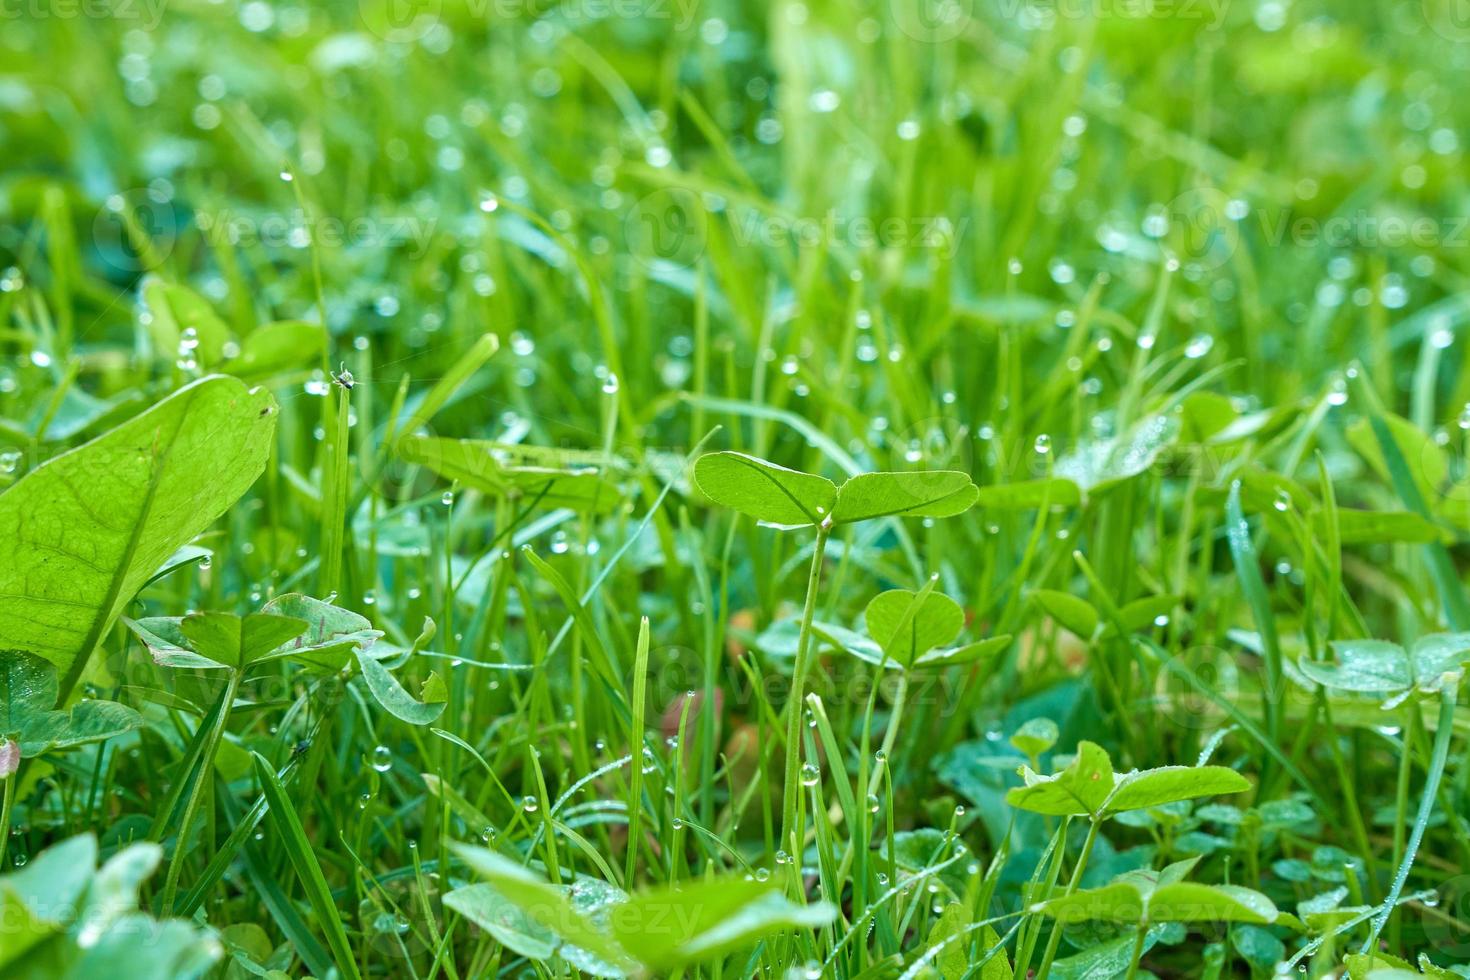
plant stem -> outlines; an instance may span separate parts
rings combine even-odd
[[[781,848],[792,847],[796,862],[800,861],[802,835],[799,820],[800,785],[799,780],[800,754],[800,727],[803,709],[805,680],[809,667],[812,624],[826,545],[831,528],[826,523],[818,525],[799,634],[797,653],[793,667],[792,687],[787,706],[787,726],[783,788],[782,829],[778,844]]]
[[[171,857],[159,908],[161,915],[167,916],[172,913],[179,877],[184,859],[188,851],[189,835],[206,788],[210,784],[214,758],[241,680],[240,672],[231,669],[214,726],[209,733],[200,755],[199,765],[178,830],[174,851]]]
[[[1101,817],[1092,817],[1084,846],[1063,896],[1071,895],[1078,887],[1096,838],[1101,821]],[[1049,975],[1049,971],[1059,947],[1062,930],[1059,922],[1054,925],[1040,966],[1036,975],[1037,980],[1044,980]]]
[[[0,804],[0,868],[3,868],[8,846],[8,842],[14,799],[17,791],[18,773],[13,773],[8,777],[4,779],[3,804]]]
[[[1458,685],[1456,681],[1445,683],[1441,691],[1441,702],[1432,754],[1415,822],[1391,887],[1380,909],[1373,919],[1372,929],[1361,951],[1366,954],[1374,949],[1384,925],[1392,914],[1402,892],[1431,816],[1447,762],[1452,735]]]
[[[1132,980],[1136,977],[1144,949],[1144,945],[1148,931],[1147,923],[1140,923],[1133,947],[1128,970],[1124,980]]]

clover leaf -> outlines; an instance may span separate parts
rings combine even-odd
[[[53,750],[65,749],[114,737],[140,727],[143,719],[131,708],[112,701],[86,700],[67,710],[53,709],[58,693],[57,670],[49,661],[22,651],[0,650],[0,780],[9,777],[17,770],[22,759],[39,756]]]

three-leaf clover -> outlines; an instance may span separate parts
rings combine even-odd
[[[107,739],[141,727],[142,719],[134,709],[115,702],[99,700],[82,701],[68,710],[54,709],[58,694],[57,668],[48,661],[23,651],[0,650],[0,781],[16,773],[22,759]]]
[[[1198,861],[1197,857],[1171,864],[1159,871],[1147,869],[1126,872],[1115,877],[1110,884],[1096,888],[1078,890],[1039,904],[1033,909],[1065,923],[1106,921],[1146,928],[1151,924],[1165,922],[1197,923],[1214,922],[1273,924],[1284,917],[1268,897],[1249,888],[1227,885],[1210,885],[1188,882],[1183,879]]]
[[[1073,762],[1061,772],[1048,776],[1039,775],[1026,766],[1020,769],[1025,785],[1008,791],[1007,802],[1023,810],[1053,816],[1086,816],[1095,821],[1117,812],[1153,808],[1164,804],[1202,797],[1248,790],[1251,785],[1239,772],[1225,766],[1168,766],[1116,774],[1106,751],[1091,741],[1082,741]]]
[[[694,478],[700,490],[715,502],[780,530],[825,525],[830,526],[896,516],[940,518],[961,514],[972,506],[980,493],[967,474],[957,471],[882,472],[856,475],[839,485],[820,475],[790,469],[744,453],[728,451],[702,455],[695,463]]]
[[[1408,649],[1392,642],[1373,639],[1338,641],[1331,644],[1337,658],[1334,664],[1303,657],[1298,663],[1302,673],[1312,680],[1331,690],[1386,696],[1385,708],[1396,707],[1416,692],[1435,695],[1447,684],[1457,684],[1466,665],[1470,663],[1470,633],[1428,635],[1421,638]]]
[[[260,664],[289,658],[324,670],[341,670],[351,653],[368,648],[383,634],[358,614],[308,596],[293,593],[274,598],[259,611],[245,616],[207,611],[182,617],[152,617],[125,622],[148,648],[155,661],[162,666],[201,669],[224,669],[243,673]]]

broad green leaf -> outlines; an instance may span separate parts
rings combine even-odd
[[[1072,594],[1058,591],[1041,589],[1032,592],[1032,598],[1050,617],[1081,638],[1090,639],[1095,635],[1099,622],[1099,615],[1090,603]]]
[[[1247,791],[1252,784],[1236,770],[1222,766],[1207,766],[1195,767],[1173,766],[1132,772],[1118,776],[1116,786],[1107,804],[1107,812],[1116,812],[1143,809],[1200,797]]]
[[[1026,785],[1010,790],[1006,796],[1008,804],[1027,811],[1056,816],[1079,815],[1099,816],[1114,786],[1114,771],[1106,751],[1091,741],[1084,741],[1079,744],[1076,758],[1064,771],[1051,776],[1040,776],[1026,767],[1021,768]]]
[[[21,870],[0,878],[0,914],[4,915],[5,928],[0,930],[0,970],[9,973],[15,960],[46,938],[69,927],[95,869],[97,850],[96,839],[89,833],[63,841],[44,851]]]
[[[1037,717],[1025,721],[1009,739],[1011,745],[1028,756],[1038,756],[1051,748],[1055,743],[1059,735],[1059,727],[1051,718]]]
[[[55,664],[64,677],[62,692],[69,691],[91,653],[131,597],[176,550],[210,525],[249,488],[263,468],[273,440],[276,410],[269,392],[248,389],[237,379],[211,376],[181,389],[157,405],[81,447],[37,467],[0,496],[0,619],[5,625],[4,645],[33,652]]]
[[[444,712],[446,699],[441,697],[436,701],[419,701],[406,691],[393,674],[379,661],[367,653],[360,650],[356,653],[358,662],[364,680],[370,692],[379,705],[399,719],[411,725],[427,725],[436,720]],[[443,683],[441,679],[437,690],[442,691]],[[431,674],[432,678],[437,679],[437,675]]]
[[[570,896],[522,866],[489,849],[454,843],[452,847],[455,854],[478,875],[486,880],[501,895],[517,907],[535,924],[551,932],[563,943],[577,947],[603,962],[619,968],[631,967],[628,954],[575,906]]]
[[[255,328],[240,341],[240,354],[223,365],[223,369],[242,378],[261,380],[289,370],[313,367],[319,365],[327,339],[327,333],[319,324],[298,320],[268,322]]]
[[[1117,437],[1080,444],[1073,452],[1057,460],[1053,472],[1054,477],[1070,480],[1086,492],[1098,493],[1138,475],[1152,466],[1161,452],[1174,443],[1179,429],[1178,420],[1171,416],[1152,416],[1137,423],[1125,433]]]
[[[931,948],[937,946],[943,947],[933,962],[943,980],[962,980],[968,968],[967,941],[960,935],[971,922],[969,910],[962,902],[950,902],[930,931],[927,942]]]
[[[961,471],[931,471],[870,473],[853,476],[840,486],[832,516],[835,523],[849,523],[890,516],[942,518],[958,515],[969,509],[977,499],[978,491],[968,475]]]
[[[210,303],[187,286],[166,282],[156,277],[150,277],[142,284],[141,293],[149,314],[148,326],[159,358],[172,362],[187,352],[181,345],[186,331],[192,330],[194,360],[206,369],[214,367],[221,360],[230,331]]]
[[[623,499],[618,487],[603,470],[589,467],[569,468],[506,465],[496,456],[501,449],[492,442],[417,436],[399,440],[396,447],[398,455],[405,461],[426,467],[447,478],[494,496],[508,499],[520,506],[533,505],[548,508],[568,508],[580,512],[602,514],[612,511]]]
[[[553,956],[560,942],[552,930],[535,921],[515,903],[504,897],[491,884],[477,883],[456,889],[443,896],[444,905],[460,914],[477,926],[487,931],[497,941],[515,953],[535,961],[547,961]]]
[[[659,973],[743,947],[773,933],[795,929],[818,928],[831,922],[836,912],[829,905],[799,905],[787,899],[774,884],[726,878],[637,893],[612,917],[612,930],[620,945],[641,963]]]
[[[69,710],[59,710],[49,707],[57,701],[56,669],[49,662],[19,651],[0,651],[0,736],[5,737],[7,762],[15,756],[17,750],[9,748],[12,739],[17,745],[19,757],[35,757],[53,749],[64,749],[117,736],[142,726],[142,718],[133,709],[114,702],[95,700],[80,702]]]
[[[1331,689],[1361,693],[1389,693],[1404,690],[1413,682],[1407,653],[1397,644],[1379,640],[1334,641],[1331,645],[1337,659],[1335,664],[1304,657],[1298,662],[1302,672],[1318,683]]]
[[[837,500],[837,486],[824,477],[790,469],[743,453],[727,451],[701,455],[694,465],[694,479],[702,493],[714,502],[773,526],[788,528],[815,525],[827,519],[832,513]]]
[[[1231,944],[1250,966],[1259,971],[1271,971],[1275,964],[1286,958],[1285,944],[1268,930],[1258,925],[1242,924],[1230,929]]]
[[[127,914],[137,909],[142,884],[155,872],[162,858],[162,848],[154,842],[130,844],[107,860],[92,878],[79,919],[79,942],[85,946],[104,933]]]
[[[963,610],[955,601],[941,593],[926,589],[924,594],[902,589],[896,589],[881,593],[870,601],[864,614],[868,633],[893,660],[905,668],[911,667],[923,654],[954,641],[965,624]]]
[[[1234,922],[1270,924],[1276,921],[1279,914],[1275,906],[1265,895],[1247,888],[1225,885],[1215,886],[1174,880],[1162,873],[1135,872],[1125,874],[1106,886],[1080,890],[1041,904],[1039,910],[1063,923],[1106,921],[1127,924]]]

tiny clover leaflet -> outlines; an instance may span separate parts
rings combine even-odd
[[[728,451],[702,455],[694,464],[694,479],[700,490],[716,503],[780,529],[796,529],[825,523],[844,524],[885,517],[950,517],[964,512],[974,504],[979,492],[967,474],[957,471],[881,472],[855,475],[839,486],[822,476],[791,469],[744,453]]]
[[[1079,744],[1077,755],[1067,769],[1050,776],[1041,776],[1024,765],[1020,770],[1026,785],[1008,791],[1007,802],[1023,810],[1054,816],[1086,815],[1095,820],[1113,813],[1150,808],[1194,798],[1245,791],[1251,784],[1235,770],[1221,766],[1169,766],[1120,774],[1115,773],[1106,751],[1092,742],[1084,741]]]
[[[368,620],[355,613],[301,594],[287,594],[270,601],[260,611],[243,617],[226,613],[206,612],[180,617],[154,617],[125,621],[159,665],[178,668],[246,670],[260,663],[289,658],[328,670],[341,669],[349,652],[370,646],[383,633],[372,628]]]
[[[1291,918],[1280,913],[1268,897],[1251,889],[1228,885],[1207,885],[1183,880],[1198,858],[1173,863],[1160,871],[1144,870],[1124,872],[1106,886],[1081,890],[1038,904],[1034,909],[1065,924],[1100,921],[1143,926],[1163,922],[1197,923],[1224,922],[1269,925],[1279,921],[1290,924]]]
[[[1298,662],[1304,676],[1328,689],[1345,692],[1387,696],[1386,707],[1395,707],[1417,691],[1428,694],[1437,693],[1445,683],[1446,676],[1453,677],[1470,663],[1470,633],[1431,634],[1421,638],[1408,649],[1396,643],[1373,639],[1335,641],[1331,645],[1336,657],[1335,664],[1303,657]]]
[[[830,623],[814,624],[814,629],[831,642],[868,663],[903,670],[935,669],[953,665],[972,663],[986,658],[1003,648],[1010,640],[1010,636],[999,636],[956,647],[950,646],[958,637],[964,625],[963,610],[954,600],[934,590],[932,580],[919,592],[897,589],[881,593],[870,602],[864,614],[868,636]]]
[[[115,702],[96,700],[81,701],[69,710],[53,709],[59,691],[56,667],[48,661],[23,651],[0,650],[0,779],[10,776],[18,769],[21,759],[38,756],[55,749],[64,749],[117,736],[142,726],[141,716],[131,708]]]
[[[836,910],[825,904],[805,905],[789,901],[775,884],[729,877],[633,892],[601,894],[592,906],[577,899],[589,886],[580,882],[568,888],[551,885],[531,870],[495,852],[483,848],[457,844],[452,849],[486,884],[471,892],[461,889],[446,895],[446,903],[457,910],[474,909],[471,920],[500,923],[496,938],[510,937],[512,949],[539,961],[556,955],[582,969],[608,977],[640,973],[660,975],[724,953],[768,935],[797,928],[819,928],[831,922]],[[616,914],[598,914],[616,904]]]

